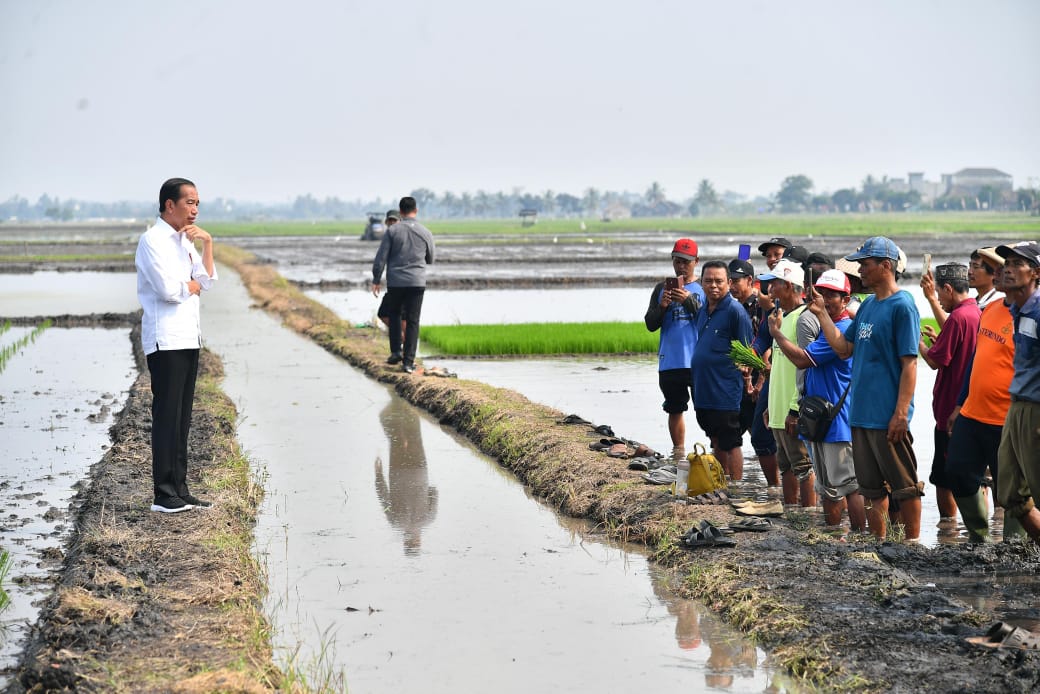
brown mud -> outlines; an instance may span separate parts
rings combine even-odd
[[[44,605],[9,692],[83,692],[256,692],[273,690],[283,676],[272,664],[267,624],[260,607],[266,581],[251,554],[252,531],[261,490],[250,481],[248,462],[238,451],[234,433],[236,408],[218,389],[222,368],[218,357],[204,350],[190,438],[189,480],[196,495],[214,501],[214,508],[173,515],[150,513],[151,493],[151,392],[137,333],[131,337],[140,374],[132,386],[126,404],[110,431],[112,444],[72,503],[76,525],[55,590]]]
[[[258,306],[280,317],[285,324],[379,380],[393,384],[399,394],[461,432],[564,514],[593,519],[605,534],[649,545],[658,561],[679,573],[683,593],[703,601],[770,651],[775,661],[808,684],[825,690],[1026,692],[1040,689],[1040,651],[986,649],[966,642],[998,619],[1040,620],[1040,551],[1027,544],[917,546],[838,538],[817,530],[804,514],[787,513],[770,533],[738,533],[736,548],[684,550],[677,545],[680,535],[702,518],[721,525],[736,518],[729,507],[676,504],[662,488],[647,485],[622,462],[588,450],[587,427],[558,424],[564,413],[531,402],[517,393],[471,381],[406,375],[385,365],[386,343],[378,329],[351,327],[246,251],[218,245],[219,260],[237,269]],[[104,690],[113,686],[112,667],[164,672],[127,690],[160,690],[192,674],[195,665],[247,682],[211,688],[246,692],[275,682],[267,638],[245,639],[249,628],[262,631],[263,620],[255,611],[263,586],[255,576],[208,574],[217,562],[211,547],[190,545],[194,525],[214,516],[162,517],[147,512],[147,406],[133,404],[148,395],[140,379],[113,434],[114,446],[94,472],[90,488],[82,494],[79,525],[58,590],[45,608],[20,681],[32,685]],[[205,468],[232,446],[232,416],[209,420],[200,413],[193,428],[193,469]],[[255,509],[252,492],[241,490],[239,500],[222,500],[237,538]],[[998,607],[974,609],[962,595],[966,583],[995,598]],[[71,598],[82,592],[113,604],[79,609]],[[163,542],[175,527],[178,531],[178,553]],[[253,626],[225,631],[235,615]]]

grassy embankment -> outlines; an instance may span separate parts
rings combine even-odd
[[[573,219],[543,219],[533,226],[523,228],[517,219],[458,220],[452,219],[424,219],[437,234],[456,234],[470,236],[510,235],[534,237],[574,234],[596,237],[635,232],[661,231],[772,236],[856,236],[964,233],[1002,233],[1015,240],[1040,237],[1040,217],[1006,213],[945,213],[925,212],[827,215],[790,215],[768,214],[740,217],[658,218],[623,219],[610,222],[587,220]],[[225,237],[260,236],[289,236],[360,235],[364,227],[364,220],[314,222],[213,222],[204,226],[215,235]]]

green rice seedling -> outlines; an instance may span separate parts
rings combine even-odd
[[[643,354],[656,352],[658,344],[658,335],[648,332],[642,323],[604,322],[600,323],[540,323],[489,325],[425,326],[420,329],[423,341],[445,354],[454,355],[517,355],[600,354]]]
[[[738,366],[747,366],[756,370],[765,370],[767,366],[764,361],[754,351],[750,346],[744,344],[738,340],[731,340],[730,359]]]
[[[0,348],[0,373],[2,373],[6,367],[7,362],[26,346],[31,343],[35,343],[38,336],[53,323],[48,319],[36,326],[32,331],[13,343]],[[7,321],[0,332],[2,334],[10,329],[10,322]]]
[[[4,587],[12,562],[10,554],[7,550],[0,550],[0,612],[7,608],[11,602],[9,595]]]

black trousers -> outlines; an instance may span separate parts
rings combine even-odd
[[[155,500],[159,501],[188,494],[187,479],[187,458],[188,440],[200,350],[194,349],[156,351],[146,356],[151,377],[151,390],[153,395],[151,432],[153,488]]]
[[[386,301],[389,314],[389,345],[391,353],[402,353],[404,364],[413,364],[416,355],[419,332],[421,310],[425,287],[392,287],[387,289]],[[407,322],[405,330],[403,352],[401,343],[400,330],[392,327],[399,326],[402,318]]]

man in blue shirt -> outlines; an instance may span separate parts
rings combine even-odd
[[[684,415],[691,397],[691,363],[697,339],[693,323],[705,300],[704,292],[695,275],[698,258],[698,246],[692,239],[684,238],[676,242],[671,253],[674,278],[658,283],[652,291],[649,306],[644,317],[645,326],[651,332],[660,330],[659,356],[659,386],[664,397],[663,408],[668,415],[668,428],[673,447],[672,458],[679,459],[685,456],[685,422]]]
[[[740,421],[741,400],[745,391],[744,373],[730,359],[731,341],[736,340],[748,345],[752,337],[751,322],[746,311],[729,293],[729,268],[721,261],[710,261],[703,267],[701,279],[707,302],[695,319],[697,338],[692,363],[694,386],[694,404],[698,423],[710,438],[715,455],[732,480],[741,480],[743,471],[742,432]]]
[[[847,506],[851,530],[862,531],[866,526],[864,503],[855,474],[849,415],[852,403],[847,395],[852,373],[852,358],[842,359],[837,356],[822,332],[809,344],[803,348],[786,337],[781,330],[782,318],[777,314],[770,318],[770,326],[776,345],[797,368],[805,370],[805,396],[821,396],[835,405],[843,402],[823,441],[807,441],[815,476],[816,491],[821,498],[827,524],[835,527],[841,523],[843,506]],[[817,293],[822,296],[827,312],[839,331],[845,330],[851,322],[847,309],[850,298],[850,285],[847,276],[841,271],[832,269],[824,272],[815,285]]]
[[[1026,242],[1013,245],[1001,245],[995,250],[1004,260],[1004,291],[1011,304],[1011,312],[1014,318],[1014,375],[1009,389],[1012,401],[1005,422],[998,451],[998,500],[1008,514],[1017,519],[1034,542],[1040,543],[1040,510],[1036,509],[1033,490],[1040,489],[1040,244]]]
[[[829,344],[840,358],[852,356],[854,350],[850,419],[855,469],[860,491],[865,498],[869,530],[879,539],[887,537],[888,493],[900,503],[899,521],[904,525],[906,540],[916,542],[919,538],[923,483],[918,480],[916,459],[908,424],[912,415],[920,330],[920,318],[912,296],[898,288],[896,277],[900,251],[894,242],[884,237],[872,237],[845,260],[859,261],[861,279],[875,294],[867,298],[846,330],[842,333],[828,315],[822,296],[816,295],[809,308],[817,317]]]

